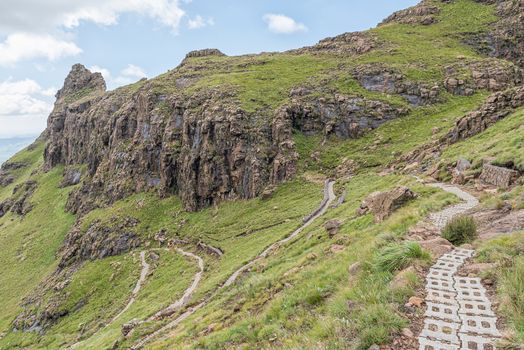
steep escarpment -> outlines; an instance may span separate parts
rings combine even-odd
[[[283,109],[248,112],[234,100],[235,94],[230,88],[210,89],[194,94],[183,88],[175,89],[168,93],[158,92],[157,81],[141,82],[133,90],[128,87],[104,94],[100,75],[94,75],[80,66],[75,66],[66,80],[48,122],[45,164],[48,170],[59,164],[71,165],[86,164],[88,171],[82,186],[70,196],[68,207],[71,211],[81,214],[123,198],[130,194],[147,190],[155,190],[162,196],[178,194],[188,210],[196,210],[225,200],[256,197],[269,185],[276,185],[295,176],[298,155],[292,137],[293,128],[308,133],[334,134],[342,138],[357,137],[387,121],[405,115],[408,109],[391,106],[386,103],[358,97],[341,96],[322,98],[301,95],[300,91]],[[183,79],[186,83],[190,78],[176,78],[175,84]],[[192,53],[186,60],[201,56]]]

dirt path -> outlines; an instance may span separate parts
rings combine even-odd
[[[191,286],[187,288],[182,297],[174,303],[169,306],[148,319],[147,321],[154,320],[170,316],[186,305],[201,281],[204,270],[204,262],[202,258],[192,253],[183,250],[177,247],[176,251],[182,255],[193,259],[198,262],[199,270],[194,277]],[[152,249],[148,251],[142,251],[140,255],[142,267],[141,273],[136,285],[132,292],[131,297],[125,307],[108,323],[101,329],[102,330],[108,327],[120,318],[132,306],[148,275],[150,270],[150,265],[146,260],[146,253],[150,251],[154,251],[159,249]],[[73,344],[68,350],[74,349],[81,345],[85,340]],[[94,333],[90,338],[96,335],[100,330]],[[137,324],[143,323],[146,321],[142,321]]]
[[[457,273],[467,260],[473,256],[475,251],[457,248],[451,252],[440,257],[430,270],[426,279],[426,301],[427,309],[425,313],[424,327],[418,338],[420,350],[440,350],[495,349],[495,344],[501,335],[496,326],[497,318],[493,311],[485,289],[482,285],[480,278],[471,278],[458,276]],[[429,216],[437,228],[442,229],[454,216],[462,214],[478,205],[478,199],[456,187],[443,184],[432,184],[461,198],[464,202]]]
[[[140,276],[134,289],[132,292],[131,297],[127,305],[103,328],[105,328],[113,323],[132,306],[136,299],[136,297],[140,291],[148,275],[150,270],[150,266],[145,259],[146,251],[142,251],[140,254],[142,268]]]
[[[140,291],[149,273],[150,269],[150,264],[146,260],[146,255],[147,251],[143,251],[140,253],[140,257],[142,268],[139,278],[133,290],[130,298],[128,302],[124,308],[104,326],[101,330],[107,328],[123,315],[134,303],[138,294]],[[69,350],[75,349],[82,344],[86,340],[82,340],[68,347]],[[97,334],[100,330],[91,336],[91,337]]]
[[[252,260],[244,265],[232,274],[222,286],[210,296],[199,304],[190,308],[175,319],[158,330],[137,342],[131,347],[132,350],[136,350],[142,348],[146,344],[161,334],[173,329],[190,316],[203,307],[214,297],[219,290],[231,286],[238,278],[242,273],[249,269],[252,265],[271,254],[276,249],[282,245],[290,241],[300,234],[304,229],[312,224],[315,220],[321,216],[328,210],[331,203],[336,199],[336,195],[334,193],[334,181],[329,180],[325,182],[324,193],[324,197],[320,206],[309,215],[304,221],[303,225],[296,230],[289,236],[273,244]],[[169,335],[162,338],[164,339],[169,337]]]
[[[240,268],[232,274],[223,286],[227,287],[233,284],[243,272],[247,270],[257,262],[266,257],[273,251],[277,249],[277,248],[293,239],[303,231],[307,227],[313,223],[316,219],[325,213],[328,209],[330,204],[334,201],[336,197],[333,190],[334,182],[332,181],[327,181],[324,190],[324,198],[319,208],[309,215],[303,225],[293,232],[290,236],[271,245],[258,256],[254,259]]]
[[[151,318],[148,321],[155,319],[159,319],[167,317],[173,314],[188,303],[192,295],[195,291],[201,281],[204,270],[204,262],[202,258],[192,253],[183,251],[182,249],[176,249],[179,253],[187,257],[197,260],[199,268],[199,271],[195,275],[192,283],[190,287],[186,289],[186,290],[181,298],[163,310],[158,312]]]

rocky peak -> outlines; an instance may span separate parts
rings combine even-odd
[[[93,73],[84,66],[80,64],[75,64],[72,68],[65,81],[63,88],[58,91],[56,95],[57,100],[60,100],[65,97],[74,94],[84,91],[97,91],[106,92],[106,83],[101,73]]]
[[[186,59],[191,58],[199,57],[216,56],[227,56],[219,50],[217,49],[207,49],[197,50],[189,52],[185,57]]]

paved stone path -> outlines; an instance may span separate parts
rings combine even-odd
[[[314,222],[318,218],[324,214],[328,210],[331,203],[336,199],[336,195],[334,193],[334,181],[329,180],[325,182],[324,191],[324,197],[319,207],[308,216],[304,221],[303,225],[296,230],[289,236],[271,245],[256,257],[252,260],[244,265],[232,274],[225,283],[210,296],[200,303],[194,306],[189,308],[175,319],[161,328],[147,336],[137,341],[130,349],[135,350],[142,348],[146,344],[158,336],[175,328],[183,321],[200,309],[209,303],[219,290],[230,286],[235,283],[239,276],[260,260],[268,256],[280,246],[290,241],[300,234],[303,230]],[[172,334],[167,334],[160,339],[168,339]]]
[[[494,345],[501,335],[496,326],[497,318],[493,311],[485,289],[482,285],[480,278],[473,278],[457,276],[457,272],[464,264],[466,260],[474,255],[474,250],[456,249],[440,257],[430,270],[426,279],[426,299],[427,309],[425,315],[424,327],[419,337],[419,350],[496,350]],[[465,202],[451,207],[429,217],[440,230],[456,215],[461,214],[478,205],[478,199],[454,186],[442,184],[433,185],[456,195]]]

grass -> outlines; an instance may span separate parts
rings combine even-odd
[[[391,273],[403,269],[417,261],[430,262],[431,258],[430,254],[426,251],[416,242],[405,242],[403,243],[396,243],[387,245],[376,252],[373,263],[374,268],[378,271],[387,272]]]
[[[479,243],[477,260],[483,262],[494,263],[495,267],[487,273],[497,281],[497,295],[501,303],[499,309],[508,322],[510,333],[505,336],[501,348],[509,350],[514,349],[518,349],[524,342],[524,233],[513,233],[515,234],[502,236],[488,241]]]
[[[385,124],[358,140],[322,140],[322,136],[308,137],[295,131],[294,138],[301,158],[298,178],[279,187],[271,199],[229,202],[194,213],[186,213],[177,197],[159,198],[154,193],[138,193],[103,209],[94,210],[78,221],[84,232],[95,222],[108,227],[120,223],[129,215],[140,222],[132,229],[145,243],[141,249],[158,247],[153,235],[164,229],[169,239],[186,239],[185,249],[202,255],[206,264],[203,279],[190,305],[214,295],[207,305],[186,320],[169,339],[152,342],[150,348],[239,349],[367,349],[373,344],[385,344],[407,324],[400,308],[420,283],[415,276],[408,276],[409,284],[395,291],[391,285],[397,271],[413,264],[425,263],[429,256],[417,244],[402,243],[408,229],[428,214],[456,201],[452,195],[420,185],[412,178],[396,174],[378,175],[384,167],[397,163],[400,156],[442,134],[460,117],[480,104],[487,95],[483,91],[469,98],[441,94],[442,103],[431,106],[412,108],[407,117]],[[56,268],[59,249],[66,233],[77,219],[63,210],[70,189],[58,189],[63,169],[59,167],[48,173],[40,172],[44,145],[39,143],[36,148],[19,153],[13,160],[27,163],[28,167],[16,171],[17,182],[0,190],[0,200],[9,197],[15,185],[32,178],[38,182],[38,188],[31,200],[35,207],[24,219],[10,214],[0,219],[0,263],[11,268],[0,270],[0,290],[2,310],[0,322],[0,348],[62,348],[80,338],[84,340],[79,349],[110,348],[117,340],[120,348],[125,348],[138,338],[160,327],[163,322],[151,322],[138,327],[129,339],[122,339],[120,329],[123,323],[134,318],[145,318],[178,298],[189,284],[196,269],[195,263],[173,252],[161,252],[159,261],[153,263],[153,272],[134,304],[116,323],[102,330],[101,326],[124,306],[140,271],[138,250],[119,256],[85,263],[74,275],[70,283],[60,294],[60,308],[83,305],[62,319],[42,336],[9,332],[12,321],[20,311],[20,301]],[[402,97],[366,91],[352,77],[355,67],[366,64],[381,64],[401,72],[410,80],[427,84],[442,83],[444,69],[462,55],[466,63],[483,59],[462,43],[464,32],[481,32],[493,19],[493,8],[470,0],[458,0],[442,7],[439,23],[431,26],[387,25],[371,31],[385,46],[360,56],[273,54],[236,57],[206,57],[190,59],[181,67],[152,80],[139,82],[112,93],[135,94],[146,89],[158,95],[176,94],[184,97],[220,92],[224,103],[231,103],[246,111],[250,122],[270,124],[275,109],[289,102],[289,91],[296,86],[312,87],[313,98],[332,97],[338,93],[369,98],[405,107],[406,103]],[[346,190],[348,201],[336,209],[332,209],[289,244],[282,246],[271,256],[259,262],[231,288],[218,289],[229,275],[272,243],[285,237],[300,225],[303,217],[317,206],[322,197],[321,174],[331,175],[344,159],[354,160],[358,170],[353,178],[337,182],[337,191]],[[513,151],[512,160],[520,167],[519,149],[522,118],[521,110],[467,144],[455,145],[443,154],[444,161],[465,153],[470,159],[494,155],[500,162]],[[387,190],[405,184],[419,194],[418,198],[396,212],[383,223],[375,224],[371,215],[355,216],[359,203],[372,192]],[[501,277],[501,294],[519,293],[520,267]],[[517,333],[521,335],[519,315],[520,302],[505,309]],[[196,250],[198,241],[223,249],[224,255],[218,258]],[[322,225],[331,218],[344,222],[338,234],[331,239]],[[173,112],[166,103],[158,105],[156,111],[165,117]],[[187,87],[177,87],[177,79],[190,75],[193,82]],[[348,268],[358,262],[361,268],[349,274]],[[316,151],[319,155],[318,162],[309,156]],[[342,252],[334,253],[332,246],[342,247]],[[486,259],[496,255],[485,250]],[[433,127],[441,130],[433,136]]]
[[[476,173],[480,172],[484,160],[491,160],[494,165],[511,165],[520,171],[524,171],[524,154],[521,152],[515,152],[516,149],[522,149],[524,146],[524,110],[522,108],[494,125],[484,132],[469,139],[451,146],[444,151],[442,157],[442,162],[443,166],[451,163],[464,155],[468,155],[468,159],[472,162],[472,173]]]
[[[449,221],[442,231],[442,237],[446,239],[456,246],[461,245],[467,243],[471,243],[477,236],[477,226],[473,218],[469,216],[458,216]]]

